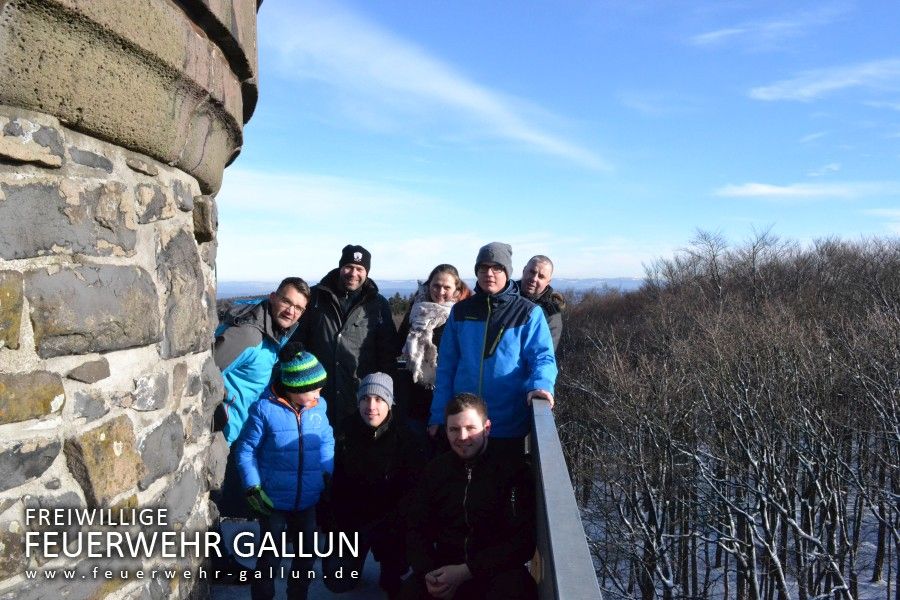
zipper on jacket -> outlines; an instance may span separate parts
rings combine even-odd
[[[516,499],[516,487],[513,487],[511,491],[511,495],[510,499],[513,519],[517,516]]]
[[[482,391],[483,385],[483,376],[485,356],[485,350],[487,346],[488,331],[490,319],[492,314],[490,297],[489,294],[486,298],[487,302],[487,317],[485,321],[482,351],[480,357],[479,377],[478,388],[478,395],[483,397]]]
[[[302,487],[303,465],[303,446],[302,423],[302,408],[300,412],[295,412],[298,431],[298,465],[297,488],[295,503],[295,510],[300,511],[300,504]]]
[[[488,356],[492,356],[495,352],[505,330],[505,327],[501,326],[501,327],[496,338],[491,346]]]
[[[472,478],[472,466],[466,466],[467,480],[464,491],[463,504],[464,522],[468,531],[464,539],[464,562],[468,565],[468,547],[469,535],[471,532],[471,526],[469,522],[466,504],[467,502],[468,491]]]

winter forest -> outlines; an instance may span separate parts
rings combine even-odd
[[[713,598],[753,600],[881,598],[900,600],[900,239],[823,240],[806,247],[763,233],[739,247],[730,247],[719,236],[700,232],[686,250],[648,266],[646,283],[636,293],[600,292],[570,298],[560,350],[556,416],[602,588],[607,598]]]

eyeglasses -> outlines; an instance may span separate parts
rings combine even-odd
[[[283,306],[293,308],[298,314],[302,314],[305,310],[305,306],[302,306],[298,304],[293,304],[290,299],[280,294],[276,293],[276,297]]]
[[[494,274],[498,274],[504,272],[504,268],[498,264],[481,264],[477,266],[476,273],[479,274],[484,274],[489,271]]]

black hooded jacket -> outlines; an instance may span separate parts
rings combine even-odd
[[[466,563],[474,577],[485,577],[494,573],[520,567],[534,555],[536,540],[534,479],[525,461],[509,461],[508,456],[492,450],[489,439],[485,452],[467,463],[452,451],[440,455],[427,466],[409,509],[407,539],[408,559],[415,572],[421,575],[441,566]]]
[[[378,291],[377,285],[370,279],[366,279],[345,316],[341,309],[341,299],[347,295],[340,291],[339,270],[334,269],[312,288],[309,306],[300,321],[293,340],[302,342],[306,350],[314,354],[327,371],[328,379],[322,393],[328,404],[328,417],[337,434],[345,418],[356,411],[356,393],[360,379],[366,375],[379,371],[391,374],[395,357],[396,333],[388,302]]]

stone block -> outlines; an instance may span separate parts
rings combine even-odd
[[[198,243],[203,243],[208,242],[214,239],[216,234],[218,224],[217,207],[216,203],[213,197],[208,195],[202,195],[194,198],[193,207],[194,235]]]
[[[3,125],[0,137],[0,160],[15,162],[36,164],[43,167],[60,168],[64,162],[63,143],[63,136],[60,130],[55,127],[44,125],[23,117],[14,117],[10,119],[0,117],[0,121]]]
[[[145,473],[145,468],[138,452],[133,427],[127,416],[122,415],[65,441],[64,450],[69,470],[82,488],[89,507],[104,507],[109,506],[114,497],[134,488]]]
[[[133,207],[124,201],[124,186],[117,182],[79,186],[73,180],[61,183],[0,183],[0,190],[6,201],[0,201],[0,258],[21,259],[67,252],[98,256],[123,256],[133,254],[136,238]]]
[[[138,223],[145,224],[153,222],[172,218],[175,214],[175,210],[174,203],[170,196],[161,186],[153,184],[138,184],[134,190],[134,194],[136,205],[136,211]]]
[[[207,423],[211,423],[212,415],[216,408],[223,401],[225,388],[220,372],[211,356],[204,363],[201,373],[203,388],[202,413]]]
[[[0,581],[13,577],[22,573],[27,563],[23,549],[24,545],[24,530],[20,524],[16,524],[0,522]],[[18,600],[18,596],[9,596],[7,591],[0,596],[4,600],[8,598]]]
[[[164,321],[164,337],[161,352],[162,358],[172,358],[209,348],[210,341],[208,323],[208,312],[203,304],[204,279],[199,256],[195,242],[187,232],[182,230],[177,233],[164,247],[157,257],[157,275],[160,282],[165,286],[167,294]]]
[[[153,177],[157,176],[159,173],[159,169],[154,165],[135,156],[130,156],[126,158],[126,165],[134,171]]]
[[[180,464],[184,449],[184,428],[180,417],[176,414],[170,414],[159,426],[148,434],[140,445],[140,452],[147,470],[145,477],[139,483],[139,489],[144,490],[154,481],[160,477],[177,470]]]
[[[200,375],[196,373],[192,373],[189,377],[186,385],[185,392],[185,396],[194,396],[200,392],[203,388],[203,382]]]
[[[213,437],[212,442],[207,452],[205,463],[207,485],[209,489],[221,489],[225,474],[225,470],[229,453],[229,448],[222,432],[216,432]]]
[[[173,185],[173,194],[175,198],[175,202],[178,209],[184,212],[191,212],[193,209],[193,196],[188,185],[179,180],[174,180]]]
[[[0,492],[14,488],[39,477],[48,469],[59,454],[61,449],[61,441],[54,439],[29,439],[0,449]]]
[[[23,373],[0,373],[0,424],[14,423],[42,417],[60,411],[65,403],[65,394],[61,378],[58,374],[45,371],[36,371]]]
[[[165,407],[169,396],[169,374],[164,372],[146,374],[135,381],[135,387],[132,394],[133,401],[130,407],[139,411],[150,411],[159,409]]]
[[[19,349],[19,334],[23,304],[22,290],[23,286],[23,277],[21,273],[14,271],[0,271],[0,348]]]
[[[81,165],[111,173],[113,170],[113,164],[108,158],[92,152],[73,147],[69,148],[69,155],[73,162]]]
[[[168,508],[168,518],[170,523],[185,523],[193,511],[201,490],[200,480],[192,469],[187,468],[178,475],[162,494],[157,502],[157,506],[164,506]]]
[[[92,421],[104,416],[109,412],[109,405],[103,393],[95,390],[83,391],[78,390],[74,394],[74,406],[75,416],[83,418],[88,421]]]
[[[183,398],[184,393],[187,382],[188,371],[186,363],[182,362],[176,364],[173,370],[172,395],[176,402],[176,406],[180,406],[181,399]]]
[[[160,341],[159,313],[156,289],[148,273],[137,267],[98,265],[86,265],[53,273],[38,271],[26,274],[25,293],[31,305],[31,317],[38,354],[43,358],[63,355],[102,352],[152,344]]]
[[[68,378],[85,383],[92,384],[97,382],[110,376],[110,370],[108,361],[104,358],[84,363],[72,370],[67,375]]]
[[[215,269],[217,256],[217,242],[215,240],[201,244],[201,255],[204,261],[211,269]]]
[[[22,499],[25,508],[53,510],[59,508],[83,508],[83,503],[78,495],[71,490],[58,495],[26,495]],[[53,524],[45,525],[38,522],[24,523],[26,530],[31,531],[39,531],[68,532],[71,537],[68,548],[73,552],[77,544],[74,535],[79,531],[80,527],[77,522],[58,525]],[[49,561],[53,557],[44,557],[42,553],[38,553],[35,557],[38,563],[42,564]],[[53,553],[61,553],[63,548],[61,541],[51,546]]]

